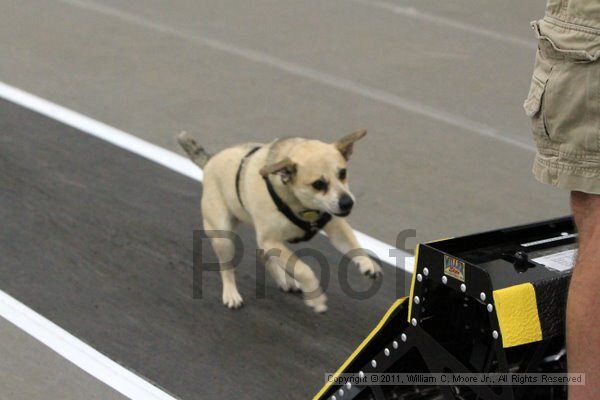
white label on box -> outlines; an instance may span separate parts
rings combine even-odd
[[[532,259],[532,261],[539,263],[546,266],[548,268],[556,270],[562,272],[567,271],[572,269],[575,263],[577,251],[576,249],[572,249]]]

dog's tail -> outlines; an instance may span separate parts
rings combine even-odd
[[[203,147],[199,145],[196,141],[191,135],[184,131],[179,134],[177,138],[180,145],[185,151],[190,159],[201,168],[203,168],[211,157],[211,156]]]

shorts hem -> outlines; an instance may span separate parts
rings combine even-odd
[[[559,188],[572,191],[579,191],[591,194],[596,194],[600,195],[600,163],[596,166],[584,166],[577,165],[552,157],[543,156],[538,152],[535,158],[533,169],[533,174],[538,181]]]

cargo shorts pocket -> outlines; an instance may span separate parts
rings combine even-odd
[[[523,105],[526,115],[530,117],[532,121],[532,127],[533,133],[536,138],[549,140],[549,134],[547,129],[545,113],[544,96],[548,82],[552,72],[553,66],[550,60],[545,59],[538,49],[536,56],[536,60],[534,70],[528,95]]]
[[[533,24],[539,41],[530,89],[524,105],[525,112],[532,119],[532,130],[538,146],[538,151],[547,155],[557,154],[570,159],[598,158],[600,150],[600,52],[593,54],[583,50],[559,48],[551,39],[540,34],[538,24]]]

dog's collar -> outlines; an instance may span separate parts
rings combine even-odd
[[[241,197],[240,190],[240,183],[241,175],[243,168],[244,165],[248,158],[258,150],[260,149],[260,145],[252,148],[241,160],[237,170],[236,177],[235,186],[236,184],[236,193],[239,201],[242,208],[245,208]]]
[[[332,217],[331,214],[314,210],[304,210],[301,213],[305,219],[299,218],[292,210],[279,196],[276,192],[272,184],[266,175],[264,179],[269,193],[278,210],[285,215],[287,219],[304,231],[305,235],[301,237],[289,240],[288,241],[292,243],[296,243],[309,240],[330,221]]]

